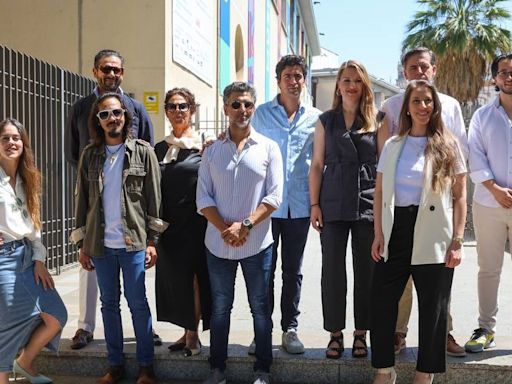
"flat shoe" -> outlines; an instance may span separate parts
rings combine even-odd
[[[199,355],[201,352],[201,348],[202,346],[200,342],[199,343],[199,347],[197,348],[190,348],[186,347],[183,349],[185,358],[186,357],[190,357],[192,356]]]
[[[185,349],[186,343],[184,342],[176,342],[168,347],[168,349],[172,352],[181,351]]]

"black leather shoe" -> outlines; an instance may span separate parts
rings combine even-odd
[[[153,329],[153,338],[154,346],[162,346],[162,340],[158,334],[157,335]]]
[[[106,374],[100,378],[96,380],[96,384],[114,384],[118,382],[124,378],[124,367],[122,366],[110,366]]]
[[[80,349],[84,347],[90,342],[93,340],[93,333],[91,332],[86,331],[82,329],[78,329],[75,334],[75,335],[72,339],[71,349]]]

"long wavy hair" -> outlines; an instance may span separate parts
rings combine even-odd
[[[374,97],[369,76],[368,73],[363,64],[355,60],[349,60],[343,63],[342,63],[338,71],[334,91],[332,107],[334,110],[342,108],[342,96],[338,91],[338,83],[342,77],[343,71],[347,68],[352,68],[356,70],[362,81],[363,86],[361,98],[359,104],[359,114],[357,118],[361,123],[361,127],[360,132],[366,133],[369,132],[374,132],[376,129],[376,114],[377,112],[374,103]]]
[[[27,209],[32,220],[34,226],[37,230],[41,230],[41,222],[40,213],[41,205],[40,201],[41,189],[41,175],[35,164],[34,157],[29,138],[25,128],[18,120],[12,118],[8,118],[0,122],[0,134],[2,134],[7,125],[12,125],[17,129],[23,144],[23,150],[18,164],[17,171],[21,178],[26,198]]]
[[[436,88],[426,80],[412,80],[406,89],[399,120],[399,131],[398,135],[401,137],[407,136],[410,132],[412,127],[412,119],[409,113],[409,104],[412,92],[420,88],[428,88],[431,92],[434,105],[426,131],[427,143],[425,150],[425,157],[432,162],[432,188],[435,192],[439,192],[449,186],[453,184],[455,175],[454,171],[454,167],[456,160],[456,154],[459,150],[454,136],[446,128],[443,122],[441,113],[442,109],[441,103]]]

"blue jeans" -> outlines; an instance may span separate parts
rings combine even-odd
[[[284,332],[291,328],[298,328],[298,323],[297,318],[300,313],[299,308],[302,280],[303,277],[301,271],[304,251],[311,219],[307,218],[286,219],[272,218],[272,230],[274,242],[272,256],[272,269],[270,279],[270,291],[269,295],[270,303],[270,311],[272,315],[274,304],[274,279],[278,255],[279,239],[281,239],[282,288],[281,299],[281,327]]]
[[[253,319],[256,347],[256,361],[254,365],[254,370],[269,372],[272,361],[272,323],[269,308],[268,295],[269,277],[272,259],[272,245],[254,256],[239,260],[231,260],[219,258],[214,255],[208,250],[206,250],[211,289],[212,303],[212,310],[210,326],[210,365],[212,369],[217,368],[224,371],[226,367],[228,340],[230,325],[230,316],[234,298],[234,289],[237,267],[240,262],[246,285],[249,302]]]
[[[123,334],[120,307],[120,296],[121,292],[120,281],[120,270],[123,274],[124,294],[131,312],[137,345],[136,350],[137,359],[140,366],[147,366],[152,364],[154,359],[154,348],[152,336],[152,321],[149,307],[147,301],[145,287],[145,251],[128,252],[124,249],[113,249],[105,247],[104,257],[97,257],[93,258],[97,274],[98,285],[100,290],[101,309],[103,318],[105,338],[107,347],[109,365],[114,366],[120,366],[124,364],[123,351]]]

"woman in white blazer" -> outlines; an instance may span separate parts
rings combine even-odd
[[[466,171],[464,159],[456,140],[444,126],[441,117],[441,106],[435,87],[423,79],[410,82],[407,88],[400,116],[399,134],[390,138],[385,145],[378,164],[374,206],[374,225],[375,237],[372,247],[372,257],[376,263],[373,282],[371,331],[372,365],[378,369],[373,384],[395,383],[393,338],[396,324],[398,304],[408,278],[412,275],[418,296],[419,308],[419,349],[414,384],[432,383],[434,373],[446,371],[445,357],[448,307],[454,268],[460,263],[466,212]]]

